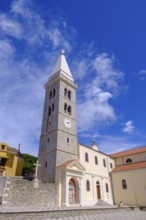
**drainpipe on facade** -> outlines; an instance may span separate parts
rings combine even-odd
[[[115,199],[114,188],[113,184],[112,173],[109,174],[110,176],[111,189],[112,195],[113,203],[115,206]]]

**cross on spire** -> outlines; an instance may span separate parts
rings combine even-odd
[[[60,54],[64,54],[65,53],[64,49],[62,49]]]

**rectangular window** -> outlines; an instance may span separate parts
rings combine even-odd
[[[67,143],[69,143],[69,138],[67,138]]]
[[[106,162],[104,158],[103,161],[103,166],[106,167]]]
[[[4,150],[5,149],[5,145],[1,145],[1,149]]]
[[[0,158],[0,166],[5,166],[6,160],[6,158]]]
[[[110,164],[110,168],[112,169],[113,168],[113,164],[111,162]]]

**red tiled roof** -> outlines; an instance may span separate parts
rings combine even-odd
[[[116,166],[112,171],[113,172],[111,173],[116,172],[124,171],[137,169],[146,168],[146,161],[141,162],[133,163],[132,163],[121,165]]]
[[[146,147],[140,147],[142,148],[137,148],[133,149],[120,152],[115,153],[108,155],[115,158],[123,156],[126,156],[139,153],[146,152]]]
[[[64,167],[71,163],[72,162],[76,160],[69,160],[57,166],[58,167]]]

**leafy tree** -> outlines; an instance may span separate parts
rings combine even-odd
[[[36,164],[38,158],[35,156],[28,154],[22,154],[24,159],[24,164],[23,168],[22,175],[31,176],[33,176],[35,173],[35,165],[33,164]]]

